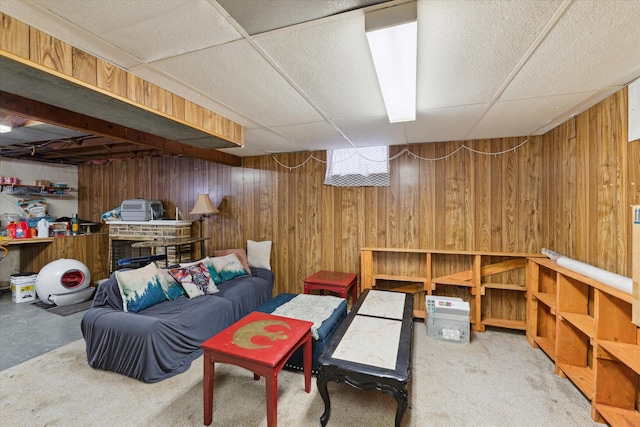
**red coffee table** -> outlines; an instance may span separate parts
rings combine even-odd
[[[279,372],[296,349],[303,345],[305,392],[310,393],[311,375],[311,356],[312,352],[310,327],[314,324],[310,322],[258,312],[252,312],[231,326],[212,337],[201,345],[204,350],[204,379],[203,383],[204,399],[204,425],[211,425],[213,418],[213,394],[215,363],[225,363],[237,365],[253,372],[256,380],[261,376],[265,377],[266,384],[267,426],[272,427],[277,426],[277,381]]]
[[[352,305],[357,301],[357,274],[340,272],[325,271],[323,270],[316,273],[304,279],[304,293],[309,295],[309,291],[314,289],[319,290],[324,290],[337,293],[339,294],[341,298],[347,298],[349,290],[352,290]]]

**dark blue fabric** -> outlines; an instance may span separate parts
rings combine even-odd
[[[191,299],[185,296],[162,302],[137,313],[127,313],[122,310],[122,303],[115,274],[100,286],[90,309],[83,316],[81,327],[86,343],[87,360],[91,367],[117,372],[150,383],[159,381],[187,370],[193,361],[202,354],[200,344],[227,327],[271,298],[273,286],[273,273],[258,272],[255,277],[248,276],[231,280],[225,284],[225,290],[212,295],[206,295]]]
[[[347,317],[347,303],[344,299],[341,303],[327,319],[325,319],[318,330],[318,340],[312,339],[312,372],[317,375],[318,369],[318,359],[338,325]],[[278,295],[256,309],[256,311],[271,313],[279,307],[297,296],[297,294],[282,293]],[[285,366],[299,370],[303,370],[303,348],[298,348],[287,362]]]

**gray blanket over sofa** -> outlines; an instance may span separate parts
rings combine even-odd
[[[219,292],[190,299],[184,295],[173,301],[167,300],[136,313],[124,312],[115,274],[98,287],[92,306],[83,316],[81,327],[86,343],[87,360],[91,367],[117,372],[150,383],[159,381],[187,370],[193,361],[202,354],[200,344],[249,313],[272,297],[274,276],[271,270],[251,269],[252,276],[240,277],[218,285]]]

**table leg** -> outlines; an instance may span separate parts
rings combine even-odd
[[[397,408],[395,418],[395,427],[400,427],[401,421],[405,413],[408,406],[408,401],[406,393],[406,390],[404,390],[404,393],[396,390],[393,394],[397,403]]]
[[[323,375],[321,371],[317,377],[317,387],[320,394],[323,400],[325,407],[324,413],[321,415],[320,420],[322,427],[326,426],[330,416],[330,400],[327,387],[327,384],[330,380],[329,375]]]
[[[357,279],[356,279],[353,284],[352,289],[352,297],[353,299],[352,304],[356,304],[355,303],[357,299],[358,286],[357,285]]]
[[[305,392],[310,394],[311,384],[312,358],[312,348],[311,333],[309,332],[305,341],[303,345],[303,366],[305,381]]]
[[[277,427],[277,394],[278,372],[272,372],[265,377],[266,390],[267,418],[267,427]]]
[[[214,381],[215,362],[212,359],[210,354],[205,350],[204,359],[204,367],[203,390],[204,419],[204,424],[208,426],[211,425],[213,418],[213,403]]]

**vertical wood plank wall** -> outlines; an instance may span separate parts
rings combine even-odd
[[[391,162],[391,183],[390,187],[344,188],[323,186],[325,164],[312,160],[299,168],[289,170],[280,166],[269,156],[243,158],[243,167],[236,168],[209,162],[177,157],[152,158],[80,166],[79,213],[84,218],[99,220],[101,213],[119,205],[122,200],[137,197],[161,200],[172,219],[177,205],[186,216],[199,193],[209,193],[222,213],[204,221],[205,233],[213,238],[206,243],[207,252],[217,248],[246,247],[246,240],[273,240],[272,267],[276,276],[276,292],[302,292],[304,278],[319,269],[358,272],[360,247],[397,247],[466,250],[537,252],[545,247],[622,275],[631,276],[630,204],[640,204],[640,141],[627,144],[627,93],[624,89],[544,135],[530,138],[528,143],[514,151],[499,156],[485,156],[462,150],[446,160],[428,161],[405,155]],[[443,142],[408,146],[416,156],[431,158],[444,156],[456,150],[462,142]],[[466,141],[468,146],[477,150],[497,152],[517,147],[527,137]],[[277,155],[278,161],[294,167],[307,159],[308,153]],[[418,262],[408,257],[392,261],[414,275]],[[325,152],[314,152],[315,157],[325,159]],[[390,147],[392,155],[403,147]],[[433,271],[437,276],[447,271]],[[440,265],[443,270],[454,266]]]

